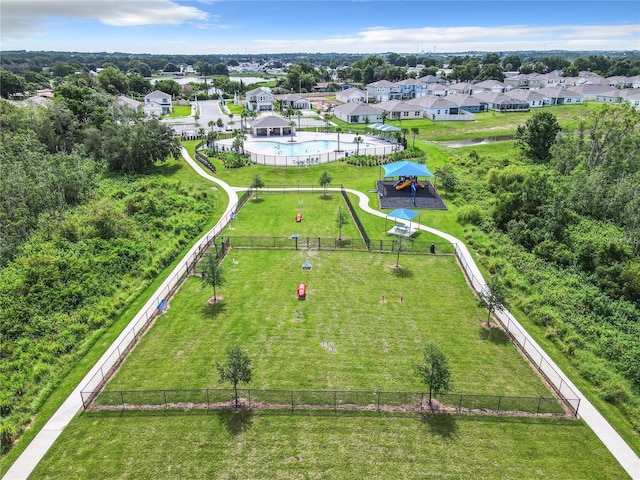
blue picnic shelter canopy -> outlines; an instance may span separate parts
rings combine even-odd
[[[402,209],[396,209],[391,212],[386,216],[388,217],[392,217],[410,221],[414,219],[415,217],[419,215],[419,212],[416,212],[408,209],[404,209],[400,208]]]
[[[396,162],[391,164],[383,165],[384,173],[385,171],[385,177],[407,176],[405,177],[417,176],[434,177],[426,165],[408,161],[404,161]]]

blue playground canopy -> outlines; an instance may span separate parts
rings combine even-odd
[[[367,129],[370,129],[383,132],[397,132],[401,130],[400,128],[390,125],[379,123],[375,123],[366,126]]]
[[[392,217],[396,218],[410,221],[414,219],[415,217],[419,215],[419,212],[417,212],[407,209],[396,209],[391,212],[386,216],[388,217]]]
[[[404,161],[396,162],[391,164],[383,165],[383,168],[385,173],[385,177],[407,176],[406,177],[416,176],[435,177],[429,170],[426,165],[408,161]]]

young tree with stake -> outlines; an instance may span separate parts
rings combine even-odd
[[[219,375],[219,379],[220,383],[225,382],[231,383],[234,391],[235,408],[238,408],[238,385],[242,383],[249,383],[252,378],[252,361],[250,357],[241,351],[238,346],[227,348],[227,357],[226,362],[222,363],[218,362],[216,365]]]
[[[223,285],[225,281],[224,271],[218,260],[217,256],[210,252],[204,256],[201,265],[202,269],[201,280],[202,284],[213,288],[213,301],[214,305],[218,301],[216,292],[216,288]]]
[[[452,386],[451,375],[448,364],[448,358],[435,344],[427,343],[422,351],[422,359],[415,367],[417,373],[421,379],[429,388],[429,404],[432,405],[432,397],[433,393],[445,393],[451,390]]]
[[[508,307],[507,297],[507,293],[504,286],[497,277],[492,277],[488,280],[486,288],[479,292],[478,299],[479,306],[486,308],[488,312],[487,323],[488,327],[490,324],[490,319],[493,313],[498,310],[501,310]]]

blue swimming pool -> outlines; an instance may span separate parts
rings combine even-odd
[[[296,142],[293,143],[284,141],[283,142],[267,141],[254,142],[250,141],[245,143],[245,149],[256,154],[280,156],[301,156],[318,154],[332,152],[338,149],[338,142],[335,140],[310,140],[312,141]],[[339,144],[341,151],[352,152],[356,152],[358,148],[362,151],[368,148],[374,148],[379,145],[363,142],[359,144],[351,142],[345,142],[341,141]]]

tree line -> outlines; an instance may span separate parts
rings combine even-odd
[[[119,315],[131,299],[153,280],[202,229],[214,206],[210,193],[203,187],[192,187],[159,176],[149,177],[169,157],[179,155],[179,144],[171,130],[154,119],[147,119],[119,106],[115,98],[98,87],[90,87],[75,78],[59,87],[56,97],[47,107],[18,107],[4,101],[0,102],[0,241],[0,434],[1,452],[7,451],[47,398],[66,370]]]
[[[458,216],[459,221],[473,227],[467,236],[475,249],[486,253],[483,257],[489,272],[500,279],[513,303],[539,326],[546,337],[558,345],[585,378],[594,384],[602,398],[618,406],[636,430],[640,430],[640,260],[640,112],[628,106],[603,106],[575,131],[565,131],[551,112],[537,112],[516,130],[516,154],[503,157],[481,156],[474,152],[465,157],[455,158],[448,166],[445,178],[454,176],[448,191],[463,201]]]

